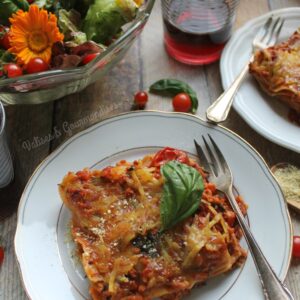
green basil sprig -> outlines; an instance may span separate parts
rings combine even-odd
[[[160,205],[160,212],[162,224],[162,231],[170,228],[181,221],[192,215],[199,207],[200,202],[204,187],[203,179],[199,172],[195,169],[185,164],[180,163],[176,161],[170,161],[161,167],[161,172],[165,179],[165,182],[163,188],[163,192]]]
[[[175,79],[161,79],[150,86],[149,90],[153,93],[165,95],[174,97],[175,96],[180,93],[186,93],[190,96],[192,104],[191,111],[192,113],[196,113],[198,106],[198,99],[195,91],[187,84],[179,80]]]

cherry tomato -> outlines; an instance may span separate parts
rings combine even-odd
[[[10,47],[9,36],[9,28],[7,27],[1,26],[0,29],[0,47],[6,50],[8,50],[11,46]]]
[[[176,160],[182,163],[189,164],[189,159],[186,153],[180,150],[169,147],[167,147],[158,152],[156,154],[153,158],[151,164],[152,167],[157,167],[162,165],[172,160]]]
[[[0,267],[2,265],[4,258],[4,251],[3,247],[0,246]]]
[[[39,72],[43,72],[49,70],[49,66],[43,59],[36,57],[34,58],[32,58],[25,67],[28,74],[38,73]]]
[[[31,4],[35,1],[33,0],[27,0],[28,3]]]
[[[174,111],[179,112],[186,112],[190,111],[192,104],[191,99],[189,95],[185,93],[178,93],[173,99],[173,105]]]
[[[93,59],[99,55],[99,53],[91,53],[93,54],[88,54],[84,56],[82,60],[82,64],[85,65],[92,61]]]
[[[8,63],[3,66],[4,73],[6,74],[8,78],[12,78],[20,76],[24,73],[23,72],[20,66],[14,63]]]
[[[146,92],[142,91],[138,92],[137,92],[134,97],[134,101],[136,105],[140,108],[144,108],[148,100],[148,94]]]
[[[294,236],[293,239],[293,252],[292,250],[293,257],[298,258],[300,258],[300,236]]]

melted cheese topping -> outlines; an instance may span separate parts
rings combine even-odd
[[[161,226],[160,215],[160,201],[163,188],[164,180],[160,173],[160,167],[152,167],[153,156],[147,156],[142,159],[131,163],[124,161],[119,162],[116,166],[94,171],[86,169],[75,174],[71,173],[66,175],[59,187],[61,196],[64,202],[72,212],[72,236],[79,249],[79,256],[91,284],[90,289],[91,296],[95,300],[109,299],[116,300],[123,299],[132,300],[153,299],[159,297],[166,299],[179,299],[184,295],[197,283],[203,282],[209,278],[225,272],[240,264],[245,260],[246,254],[239,244],[241,233],[233,213],[227,200],[222,196],[218,195],[214,186],[205,179],[205,187],[202,202],[199,198],[199,209],[194,215],[163,234],[158,233]],[[203,170],[191,159],[187,162],[203,175]],[[242,210],[246,212],[246,205],[238,198]]]
[[[286,41],[277,45],[256,52],[254,58],[253,62],[250,63],[249,67],[250,73],[254,75],[261,87],[271,96],[276,96],[281,100],[288,104],[292,108],[300,113],[300,33],[297,31]]]

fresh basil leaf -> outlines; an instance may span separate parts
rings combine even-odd
[[[9,19],[13,13],[15,13],[20,9],[26,11],[29,9],[29,5],[27,1],[28,0],[1,0],[0,3],[1,7],[0,12],[0,24],[9,24]]]
[[[171,96],[173,97],[182,92],[186,93],[190,96],[192,103],[191,113],[196,113],[198,106],[198,99],[196,93],[189,85],[184,82],[180,81],[176,79],[161,79],[150,86],[150,92],[163,95]]]
[[[161,167],[161,172],[165,180],[162,197],[160,205],[160,210],[162,225],[162,231],[170,228],[193,214],[198,209],[204,188],[203,178],[197,170],[185,164],[183,164],[177,161],[170,161]]]

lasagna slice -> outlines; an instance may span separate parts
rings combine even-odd
[[[241,230],[226,198],[218,194],[214,185],[207,180],[207,175],[199,165],[180,150],[165,148],[154,155],[150,155],[133,162],[121,161],[114,166],[110,166],[100,170],[85,169],[76,173],[69,172],[58,187],[64,204],[72,211],[71,234],[78,247],[78,254],[90,283],[90,293],[93,300],[113,300],[180,299],[196,285],[204,282],[210,278],[228,271],[244,262],[247,254],[240,246]],[[171,160],[176,160],[196,169],[204,179],[204,191],[197,210],[194,214],[166,231],[161,232],[160,204],[164,181],[160,171],[161,166]],[[236,197],[244,214],[247,208],[241,197]]]
[[[249,71],[255,78],[264,91],[270,95],[274,96],[285,103],[291,108],[300,114],[300,32],[298,30],[286,41],[276,45],[256,52],[253,60],[249,65]]]

